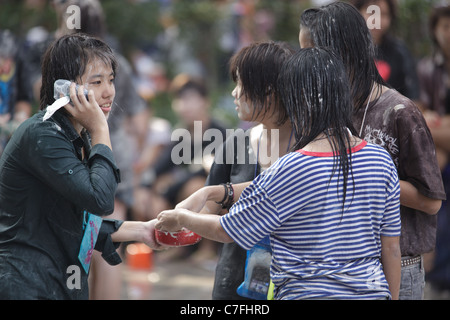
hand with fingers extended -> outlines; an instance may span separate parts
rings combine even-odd
[[[85,129],[90,133],[93,145],[100,143],[107,145],[111,148],[108,123],[107,122],[107,118],[102,110],[96,100],[94,90],[89,90],[87,96],[85,93],[84,85],[78,86],[73,82],[70,87],[70,94],[69,94],[71,102],[64,107],[71,116],[75,127],[81,131],[80,126]]]
[[[83,85],[79,86],[78,87],[75,83],[71,83],[69,94],[71,101],[65,108],[77,122],[81,125],[88,131],[92,134],[97,130],[108,128],[107,120],[104,114],[100,108],[95,98],[94,91],[89,89],[87,97],[85,94]]]

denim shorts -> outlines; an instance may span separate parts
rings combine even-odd
[[[399,300],[423,300],[424,298],[425,278],[425,274],[423,266],[423,257],[421,257],[421,261],[422,262],[402,267],[401,270],[401,282],[399,296]]]

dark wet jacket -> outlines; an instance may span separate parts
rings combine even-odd
[[[83,234],[84,210],[102,216],[112,214],[114,207],[114,195],[121,176],[115,164],[111,149],[104,145],[98,144],[90,148],[89,136],[85,133],[82,138],[74,129],[67,117],[59,112],[43,123],[43,112],[39,112],[21,125],[17,130],[8,144],[0,160],[0,299],[88,299],[87,275],[78,260],[78,255]],[[116,264],[121,261],[115,249],[117,245],[112,242],[110,234],[118,229],[122,222],[113,220],[103,220],[95,249],[102,251],[105,259],[111,264]],[[84,146],[86,154],[83,160],[82,151]]]

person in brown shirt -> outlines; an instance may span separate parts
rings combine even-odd
[[[399,299],[423,299],[425,281],[422,255],[434,249],[436,237],[436,214],[441,206],[442,200],[446,199],[441,175],[437,160],[433,139],[421,112],[413,102],[388,86],[378,73],[375,63],[375,51],[371,36],[365,20],[354,6],[343,2],[335,2],[325,6],[306,10],[301,17],[299,40],[301,47],[314,46],[331,47],[340,55],[346,67],[351,85],[354,108],[354,125],[361,137],[369,142],[381,145],[389,152],[398,170],[401,189],[400,197],[402,229],[400,241],[402,257],[402,275]]]

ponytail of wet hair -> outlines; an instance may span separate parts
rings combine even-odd
[[[351,138],[349,130],[353,135],[357,135],[352,123],[352,113],[353,107],[350,92],[350,88],[344,66],[339,57],[332,51],[325,48],[314,47],[300,50],[295,54],[284,64],[279,80],[279,86],[282,91],[283,102],[293,126],[296,141],[293,149],[297,150],[303,148],[321,134],[325,134],[326,138],[330,144],[334,155],[333,170],[330,179],[338,173],[338,181],[343,178],[343,193],[342,210],[344,210],[349,174],[351,170],[351,152],[347,152],[351,147]]]

